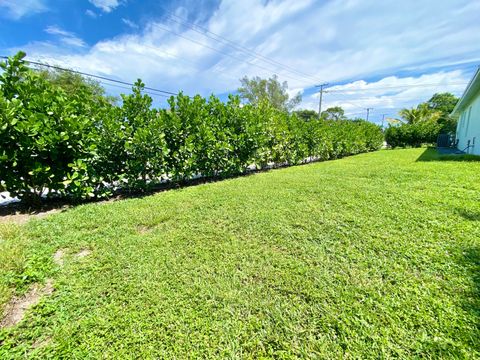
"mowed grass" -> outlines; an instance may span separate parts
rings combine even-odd
[[[480,162],[442,161],[416,161],[433,157],[432,149],[385,150],[339,160],[287,168],[219,182],[163,192],[145,198],[85,205],[19,226],[3,225],[0,250],[0,301],[4,305],[10,296],[26,292],[30,284],[53,278],[55,291],[30,310],[17,326],[0,330],[0,358],[210,358],[472,358],[480,357]],[[53,254],[63,248],[66,254],[63,267],[54,263]],[[85,248],[92,252],[80,259],[74,255]]]

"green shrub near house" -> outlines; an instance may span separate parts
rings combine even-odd
[[[450,93],[435,93],[429,100],[414,107],[401,109],[399,113],[401,120],[396,119],[385,131],[385,141],[392,147],[418,147],[427,144],[433,144],[437,142],[437,139],[440,134],[450,134],[455,132],[456,126],[456,119],[452,118],[450,114],[459,98]]]
[[[425,144],[432,144],[436,143],[439,134],[441,130],[441,125],[436,122],[425,121],[427,122],[421,122],[409,124],[403,124],[399,126],[391,126],[386,129],[385,134],[385,141],[392,147],[419,147]]]

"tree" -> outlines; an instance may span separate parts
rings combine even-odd
[[[441,112],[438,122],[441,126],[441,132],[454,132],[456,128],[457,121],[449,115],[453,110],[459,99],[454,95],[450,93],[447,92],[443,93],[437,93],[432,96],[427,102],[430,109]]]
[[[422,103],[415,107],[409,109],[405,108],[400,110],[399,113],[404,123],[413,124],[420,122],[437,122],[441,116],[441,112],[430,108],[427,103]]]
[[[433,110],[440,111],[443,115],[447,115],[451,113],[459,99],[454,95],[450,93],[446,92],[444,93],[437,93],[432,96],[427,102],[429,108]]]
[[[277,76],[275,75],[268,79],[263,79],[257,76],[250,79],[246,76],[240,80],[241,86],[238,90],[240,97],[246,100],[253,105],[257,105],[263,101],[267,101],[274,107],[283,111],[290,111],[301,102],[302,98],[300,92],[290,99],[288,92],[288,83],[286,82],[280,83]]]
[[[450,114],[453,110],[458,100],[457,97],[450,93],[436,93],[426,102],[420,104],[416,107],[409,109],[403,109],[399,111],[399,113],[402,119],[401,121],[408,124],[413,124],[426,121],[438,123],[440,126],[440,132],[451,132],[455,131],[456,125],[456,120],[450,117]]]
[[[310,120],[318,118],[318,114],[316,111],[312,110],[303,109],[301,110],[294,111],[294,115],[295,113],[298,117],[299,118],[305,121],[310,121]]]
[[[80,92],[89,94],[87,95],[101,103],[107,102],[111,104],[115,104],[118,102],[118,98],[113,96],[107,96],[105,90],[98,81],[88,78],[76,73],[66,70],[48,69],[48,70],[36,68],[36,72],[44,79],[55,86],[59,87],[63,90],[70,96]]]
[[[346,118],[344,114],[344,112],[343,108],[339,106],[334,106],[336,107],[331,107],[322,112],[322,118],[323,118],[327,120],[341,120]]]

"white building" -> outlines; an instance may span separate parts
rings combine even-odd
[[[450,115],[458,119],[456,135],[456,139],[458,142],[458,149],[467,153],[472,154],[480,155],[480,68],[479,68],[452,112]]]

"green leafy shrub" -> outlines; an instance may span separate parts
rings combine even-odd
[[[8,64],[1,63],[3,72],[0,76],[0,138],[2,139],[0,149],[0,169],[2,186],[13,195],[30,202],[37,202],[42,193],[49,189],[49,195],[58,194],[81,198],[93,194],[96,179],[92,166],[95,158],[96,140],[90,130],[93,126],[91,114],[96,110],[85,101],[84,93],[78,92],[69,96],[61,89],[53,85],[27,68],[22,60],[25,54],[21,53],[10,59]]]
[[[403,124],[395,126],[389,126],[385,132],[385,138],[388,144],[392,147],[418,147],[424,144],[434,144],[437,140],[438,135],[441,130],[441,124],[431,121],[426,121],[422,122],[418,122],[409,124]]]
[[[145,85],[138,79],[133,88],[133,93],[129,95],[122,95],[123,103],[121,107],[113,107],[106,113],[104,118],[100,121],[97,127],[99,132],[99,165],[96,171],[112,186],[117,182],[121,182],[127,189],[136,191],[145,189],[159,180],[166,173],[165,158],[169,152],[166,144],[161,113],[157,110],[151,108],[152,100],[149,96],[141,94]]]
[[[244,172],[251,164],[260,169],[272,164],[293,165],[312,159],[326,160],[378,149],[384,140],[379,126],[363,121],[305,119],[275,108],[266,101],[243,105],[238,97],[230,96],[226,103],[213,96],[207,99],[200,96],[189,97],[182,94],[169,98],[169,109],[156,109],[152,107],[152,99],[142,92],[144,85],[139,79],[130,95],[122,95],[122,104],[118,105],[98,91],[91,91],[90,86],[76,86],[75,91],[61,86],[44,74],[27,69],[23,52],[1,64],[3,71],[0,77],[0,187],[25,201],[38,201],[41,194],[48,189],[49,194],[78,199],[110,195],[117,188],[135,191],[143,191],[163,180],[176,181],[190,179],[195,176],[229,176]]]

